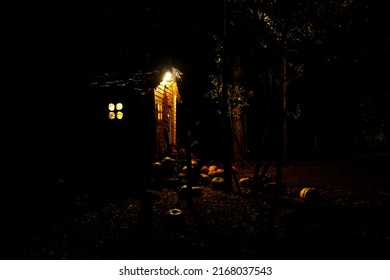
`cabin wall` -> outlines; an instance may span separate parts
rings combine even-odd
[[[84,104],[89,110],[84,112],[80,117],[83,122],[84,131],[78,138],[74,145],[72,157],[77,158],[72,165],[74,176],[79,180],[95,180],[109,189],[121,186],[135,190],[143,187],[142,180],[146,176],[145,172],[155,159],[154,93],[153,89],[140,93],[125,87],[116,87],[110,88],[97,87],[88,89],[89,102]],[[109,119],[108,103],[123,103],[123,119]]]
[[[176,144],[177,123],[176,118],[178,90],[176,82],[167,83],[162,83],[156,87],[155,92],[155,107],[156,129],[156,149],[157,153],[156,156],[157,158],[167,154],[169,151],[170,145]]]

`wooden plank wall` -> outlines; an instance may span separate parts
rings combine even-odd
[[[169,132],[169,138],[170,144],[176,144],[176,134],[177,130],[176,111],[178,91],[177,83],[173,82],[171,83],[167,83],[165,84],[161,83],[156,87],[155,92],[155,107],[156,129],[156,137],[157,153],[157,157],[163,157],[167,152],[167,143],[165,131],[167,128]],[[170,117],[170,122],[168,119],[168,113]]]

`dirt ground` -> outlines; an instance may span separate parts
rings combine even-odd
[[[192,200],[178,191],[180,186],[167,181],[149,187],[146,195],[130,194],[93,201],[87,193],[81,193],[74,189],[70,198],[39,207],[40,211],[26,209],[26,213],[16,216],[8,215],[7,221],[3,223],[3,233],[0,249],[0,259],[289,259],[389,259],[390,249],[390,195],[389,154],[377,154],[342,157],[329,159],[325,158],[293,162],[283,168],[283,188],[277,191],[255,191],[229,192],[213,188],[210,184],[197,185]],[[315,187],[320,195],[318,200],[306,202],[300,198],[299,193],[303,187]],[[254,162],[236,164],[238,178],[252,176]],[[276,174],[272,165],[268,173],[271,178]],[[67,182],[56,182],[63,187]]]

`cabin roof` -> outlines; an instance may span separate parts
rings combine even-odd
[[[89,87],[94,88],[128,88],[133,91],[140,92],[144,92],[148,90],[153,88],[157,88],[162,81],[163,71],[157,70],[140,70],[129,73],[107,73],[97,74],[90,77]],[[171,71],[174,76],[175,82],[181,80],[182,74],[177,68],[171,67]],[[180,100],[180,96],[177,92],[179,100]]]
[[[148,88],[156,87],[159,83],[161,72],[157,70],[150,71],[138,71],[126,74],[114,73],[104,73],[96,75],[90,77],[89,86],[92,87],[106,88],[119,87],[128,87],[134,89],[138,88],[144,90]]]

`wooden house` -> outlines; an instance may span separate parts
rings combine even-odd
[[[177,103],[180,102],[180,97],[176,80],[174,78],[172,72],[167,72],[164,76],[163,80],[154,89],[155,118],[156,130],[156,151],[157,156],[162,156],[169,153],[172,145],[176,145],[177,127]]]
[[[170,153],[171,146],[176,144],[177,124],[177,104],[180,100],[178,85],[181,75],[179,70],[172,68],[167,71],[139,71],[124,75],[112,74],[97,75],[92,78],[89,84],[90,95],[95,102],[94,107],[95,112],[94,127],[98,134],[112,141],[122,139],[123,144],[115,144],[116,151],[129,156],[133,154],[142,153],[145,161],[155,161]]]

